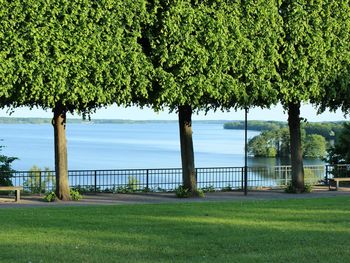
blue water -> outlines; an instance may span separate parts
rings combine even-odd
[[[175,121],[168,123],[107,124],[67,124],[67,137],[69,169],[103,169],[136,168],[172,168],[181,167],[178,125]],[[42,168],[46,167],[54,169],[53,127],[48,124],[35,125],[31,124],[4,124],[0,126],[1,132],[0,137],[4,146],[2,152],[9,156],[14,156],[20,158],[13,163],[13,168],[17,170],[27,170],[36,165]],[[222,124],[210,123],[193,123],[193,135],[196,167],[244,166],[244,130],[224,130]],[[276,165],[281,164],[279,160],[263,158],[249,158],[248,165],[253,166]],[[253,137],[259,133],[255,131],[248,131],[248,137]],[[306,161],[307,164],[318,164],[323,163],[316,160]]]

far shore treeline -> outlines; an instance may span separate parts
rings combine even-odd
[[[315,134],[321,135],[327,140],[331,140],[335,139],[337,134],[338,134],[342,131],[344,123],[347,121],[326,121],[324,122],[305,122],[301,123],[301,128],[305,130],[306,135]],[[288,127],[288,123],[281,121],[266,121],[252,120],[248,122],[248,129],[258,131],[266,131],[275,130]],[[233,121],[224,123],[224,129],[244,129],[244,121]]]

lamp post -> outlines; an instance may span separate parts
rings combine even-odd
[[[247,189],[248,185],[248,173],[247,168],[248,170],[247,162],[248,160],[247,145],[248,147],[247,136],[248,123],[247,122],[248,108],[245,108],[245,157],[244,174],[244,195],[247,195],[248,191]]]

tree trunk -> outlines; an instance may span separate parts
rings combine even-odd
[[[184,106],[179,106],[178,110],[179,118],[180,142],[181,150],[182,168],[183,182],[183,186],[191,191],[192,195],[196,195],[197,191],[197,186],[196,173],[194,161],[194,155],[192,133],[192,122],[191,120],[192,110],[191,106],[186,105]]]
[[[288,106],[288,122],[290,134],[290,150],[291,154],[292,176],[292,186],[296,193],[300,193],[304,191],[304,170],[303,166],[302,147],[301,143],[300,116],[300,103],[290,103]]]
[[[61,200],[66,201],[70,200],[70,191],[68,179],[67,158],[66,132],[65,128],[66,126],[66,112],[63,108],[58,106],[53,110],[54,116],[52,122],[54,129],[55,164],[56,182],[56,193],[57,197]]]

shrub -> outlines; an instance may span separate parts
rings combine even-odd
[[[207,186],[200,189],[205,193],[206,192],[215,192],[216,191],[214,186],[212,185]]]
[[[296,189],[293,187],[291,182],[289,182],[286,187],[285,190],[286,193],[297,193]],[[308,193],[312,192],[313,187],[312,186],[311,184],[306,184],[304,185],[304,189],[303,193]]]
[[[305,185],[314,185],[318,183],[320,179],[317,176],[313,170],[306,168],[304,170],[304,177]]]
[[[138,189],[139,182],[136,177],[132,176],[129,176],[127,185],[115,187],[113,192],[120,193],[129,193],[136,192]]]
[[[12,182],[11,179],[13,175],[14,170],[11,168],[12,162],[18,159],[19,158],[14,157],[10,157],[3,155],[0,154],[0,185],[3,186],[12,186]],[[4,146],[0,146],[0,152],[3,147]]]
[[[191,196],[191,194],[188,188],[183,187],[185,186],[180,185],[179,187],[175,189],[175,191],[176,197],[181,198],[187,198]]]
[[[229,183],[228,185],[222,188],[221,191],[223,192],[232,191],[233,189]]]
[[[78,201],[82,199],[82,195],[80,194],[78,190],[74,189],[70,189],[70,194],[71,200]],[[57,194],[56,196],[55,192],[51,191],[44,196],[44,200],[48,202],[52,202],[56,200],[57,198]]]
[[[70,196],[72,200],[77,201],[81,200],[82,198],[82,196],[79,191],[74,189],[70,189]]]
[[[52,191],[52,192],[47,193],[44,198],[45,201],[50,202],[55,201],[57,198],[56,194],[54,194],[56,193]]]
[[[182,185],[179,186],[179,187],[175,189],[175,191],[176,197],[181,198],[187,198],[196,196],[201,197],[205,197],[203,190],[199,189],[195,192],[191,192],[188,188],[186,188]]]
[[[42,193],[46,192],[46,189],[51,188],[55,188],[55,177],[52,173],[49,168],[45,167],[43,172],[41,168],[35,165],[30,169],[27,179],[24,181],[23,185],[27,190],[28,188],[31,193]]]

